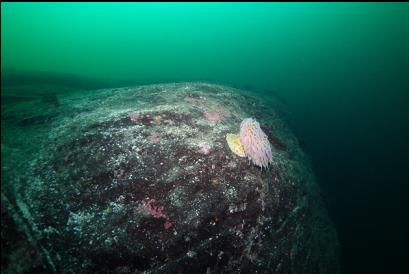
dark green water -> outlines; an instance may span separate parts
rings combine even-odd
[[[200,4],[165,3],[147,4],[123,3],[119,4],[1,3],[1,41],[2,109],[19,100],[27,100],[38,95],[33,91],[25,90],[20,94],[7,94],[8,87],[31,83],[88,89],[120,85],[183,81],[211,81],[251,90],[261,97],[280,96],[291,114],[290,123],[310,156],[340,238],[343,272],[348,273],[402,272],[407,265],[409,227],[407,221],[409,185],[409,5],[405,3],[316,3]]]

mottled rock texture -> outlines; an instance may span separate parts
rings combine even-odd
[[[59,97],[59,107],[55,108],[42,101],[27,102],[2,112],[2,243],[6,248],[2,253],[2,272],[29,271],[72,273],[339,273],[338,243],[336,233],[323,205],[319,189],[309,165],[308,159],[279,113],[283,113],[281,104],[273,98],[258,99],[247,92],[228,87],[204,83],[175,83],[80,92]],[[268,169],[261,169],[247,159],[233,154],[226,141],[226,133],[239,133],[241,120],[248,117],[256,118],[272,145],[272,161]],[[18,259],[22,250],[31,250],[33,258],[24,260]]]

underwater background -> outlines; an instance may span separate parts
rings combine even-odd
[[[39,98],[38,91],[17,87],[31,84],[59,87],[62,93],[73,88],[86,90],[144,84],[198,81],[221,84],[250,91],[262,100],[273,96],[280,99],[288,111],[285,118],[309,156],[331,218],[335,225],[340,243],[342,272],[347,273],[403,273],[408,267],[408,257],[409,130],[409,4],[405,3],[1,3],[1,80],[2,112],[12,105]]]

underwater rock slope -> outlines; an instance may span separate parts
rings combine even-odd
[[[64,273],[133,273],[137,272],[164,273],[339,273],[338,243],[335,230],[322,203],[319,190],[306,158],[295,137],[275,111],[276,101],[262,102],[243,91],[228,87],[204,83],[177,83],[99,90],[67,95],[59,99],[59,106],[50,106],[41,101],[30,102],[2,111],[2,191],[2,242],[2,271],[53,270]],[[245,157],[240,157],[231,151],[225,135],[240,132],[240,122],[249,117],[257,119],[272,145],[272,160],[267,168],[260,169]],[[20,261],[19,255],[23,249],[30,250],[33,258]]]

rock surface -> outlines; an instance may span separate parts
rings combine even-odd
[[[339,273],[338,242],[335,230],[323,205],[319,190],[306,156],[299,146],[297,140],[278,113],[279,104],[277,100],[260,101],[244,91],[228,87],[204,83],[176,83],[91,91],[68,95],[58,99],[58,106],[51,106],[42,100],[22,104],[2,111],[2,244],[6,249],[2,254],[2,272],[20,272],[37,270],[67,273]],[[226,140],[226,134],[239,132],[240,122],[247,117],[257,118],[273,147],[273,162],[267,170],[255,166],[246,158],[239,157],[230,150]],[[18,258],[22,250],[31,250],[32,258],[23,262]]]

